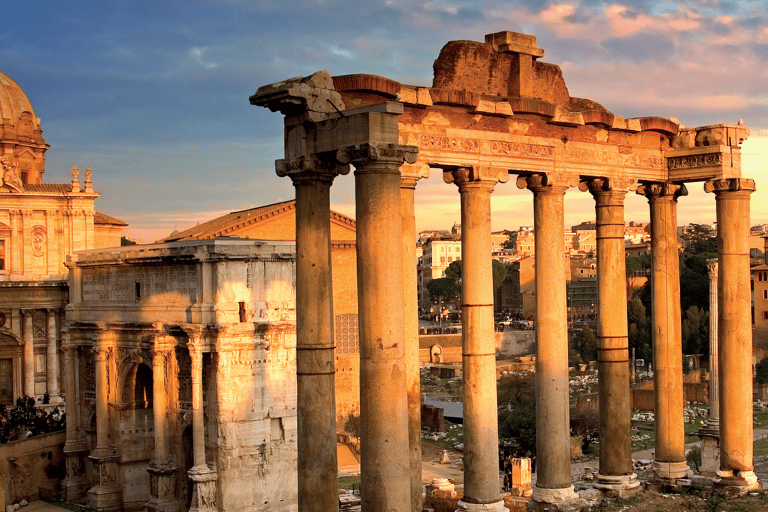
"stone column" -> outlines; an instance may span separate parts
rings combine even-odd
[[[569,404],[568,339],[565,254],[564,239],[564,197],[566,189],[578,183],[577,178],[553,173],[518,177],[517,185],[521,188],[526,187],[534,193],[534,219],[536,310],[535,332],[537,347],[535,377],[536,399],[536,430],[545,435],[537,435],[536,449],[537,463],[537,480],[532,497],[535,502],[556,504],[578,499],[571,482]]]
[[[408,511],[411,506],[407,392],[405,354],[403,330],[403,270],[400,183],[400,167],[404,160],[414,164],[416,157],[416,147],[379,143],[367,143],[352,147],[339,153],[341,163],[352,163],[355,167],[355,185],[357,232],[358,305],[360,333],[361,472],[362,508],[367,512]]]
[[[47,324],[46,328],[47,344],[46,369],[47,377],[47,390],[51,403],[59,403],[61,400],[59,388],[59,353],[57,347],[57,335],[56,322],[57,310],[50,308],[46,310],[47,316]]]
[[[709,301],[710,308],[709,373],[708,397],[709,401],[709,418],[706,424],[701,428],[697,434],[701,439],[702,461],[699,471],[701,475],[715,477],[719,468],[720,453],[719,432],[719,389],[718,366],[718,305],[717,301],[718,289],[718,259],[709,259],[707,263],[710,280]]]
[[[148,469],[150,476],[150,501],[146,503],[146,510],[152,512],[175,512],[179,510],[179,503],[175,496],[178,467],[169,457],[167,419],[168,414],[167,377],[173,346],[171,337],[161,334],[155,336],[152,356],[153,368],[153,415],[155,450],[154,458],[150,463]]]
[[[193,484],[193,492],[191,503],[190,512],[206,512],[216,510],[216,485],[217,475],[216,471],[209,467],[206,462],[203,389],[203,341],[201,332],[188,332],[189,337],[188,348],[191,360],[192,409],[193,423],[193,466],[187,473]]]
[[[647,197],[650,206],[651,242],[651,256],[652,262],[651,275],[652,309],[653,355],[656,442],[655,449],[654,472],[659,479],[674,480],[686,477],[688,472],[685,453],[683,368],[682,353],[679,257],[677,237],[677,197],[688,194],[684,185],[673,183],[653,183],[639,187],[637,193]]]
[[[711,180],[705,183],[705,191],[715,193],[717,211],[719,276],[718,286],[719,394],[722,399],[720,406],[720,467],[714,484],[742,493],[759,487],[753,468],[752,348],[750,271],[749,264],[749,196],[755,189],[754,180],[736,178]]]
[[[297,369],[298,491],[298,509],[310,512],[327,512],[338,510],[334,349],[330,211],[330,188],[335,177],[349,172],[349,165],[338,165],[334,157],[322,159],[315,156],[276,161],[277,175],[291,177],[296,191],[296,261]]]
[[[418,320],[418,297],[415,214],[414,209],[414,192],[418,180],[428,177],[429,167],[425,164],[402,164],[401,169],[401,210],[403,239],[404,327],[408,406],[411,489],[411,512],[422,512],[422,466],[421,443],[421,407]]]
[[[506,168],[472,167],[444,168],[444,181],[457,184],[461,196],[462,250],[462,273],[463,387],[464,413],[464,494],[459,504],[459,510],[474,511],[484,510],[506,511],[500,495],[498,463],[498,433],[494,321],[493,314],[493,281],[492,272],[490,195],[497,182],[507,182],[508,176]]]
[[[624,197],[633,183],[625,179],[596,178],[580,183],[580,190],[591,192],[596,201],[596,229],[598,284],[597,320],[600,427],[600,459],[596,487],[616,491],[621,495],[639,487],[633,468],[631,456],[631,400],[629,384],[629,364],[626,281],[624,242]]]
[[[24,346],[24,391],[25,395],[35,398],[35,372],[34,349],[33,322],[33,310],[29,309],[20,311],[23,316],[23,325],[22,334]]]
[[[64,362],[66,381],[66,441],[63,449],[66,459],[66,477],[62,484],[65,499],[70,502],[79,503],[85,498],[89,486],[84,458],[87,454],[86,446],[80,440],[78,435],[79,429],[79,413],[76,376],[77,350],[77,345],[71,342],[70,332],[63,328],[62,350],[64,354]]]
[[[108,378],[108,360],[113,348],[110,343],[110,332],[104,327],[96,334],[96,342],[93,349],[95,364],[96,410],[97,438],[96,446],[89,457],[93,462],[96,481],[96,485],[88,490],[88,507],[103,511],[121,510],[122,506],[122,491],[119,485],[118,466],[119,457],[110,445],[109,435]]]

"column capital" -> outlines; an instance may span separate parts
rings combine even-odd
[[[516,184],[519,189],[527,188],[534,192],[541,192],[558,189],[562,189],[563,193],[568,188],[578,186],[578,176],[564,173],[540,173],[518,176]]]
[[[350,167],[348,163],[340,163],[337,159],[336,152],[330,152],[319,154],[312,154],[295,158],[279,159],[275,161],[276,174],[281,177],[289,176],[294,182],[303,180],[322,181],[332,181],[337,175],[345,175],[349,173]]]
[[[718,258],[714,258],[712,259],[708,259],[706,262],[710,279],[718,279]]]
[[[751,179],[741,178],[732,178],[730,179],[724,178],[710,180],[704,183],[704,188],[705,192],[714,192],[716,195],[722,192],[736,192],[741,191],[749,194],[755,191],[755,181]]]
[[[509,178],[508,170],[504,168],[486,165],[446,166],[436,164],[432,164],[433,167],[441,168],[443,171],[443,178],[445,183],[453,183],[460,187],[472,183],[483,183],[493,187],[497,183],[506,183]]]
[[[352,164],[358,167],[369,163],[396,164],[400,166],[404,163],[412,164],[416,163],[418,152],[418,146],[394,144],[390,143],[368,142],[369,143],[358,144],[340,149],[336,152],[336,158],[339,163],[344,164]]]
[[[429,177],[429,166],[425,163],[405,163],[400,166],[401,184],[401,188],[409,188],[414,189],[418,180]]]
[[[648,200],[657,199],[663,197],[670,197],[676,201],[679,197],[688,195],[688,191],[683,183],[665,182],[659,183],[645,183],[638,187],[637,186],[636,194],[645,196]]]
[[[584,192],[588,191],[593,195],[605,193],[621,193],[625,194],[629,191],[637,189],[637,180],[630,177],[598,177],[581,180],[578,186],[580,191]]]

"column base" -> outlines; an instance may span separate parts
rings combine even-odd
[[[758,481],[757,477],[753,471],[743,471],[719,470],[713,480],[714,487],[724,491],[725,494],[731,496],[741,496],[746,494],[751,491],[760,490],[761,486]]]
[[[216,500],[216,487],[218,475],[216,470],[206,465],[192,467],[188,472],[188,476],[193,483],[193,492],[189,512],[205,512],[217,510]]]
[[[62,483],[63,498],[69,502],[81,504],[87,503],[88,491],[90,484],[88,480],[86,472],[85,459],[87,452],[79,443],[66,443],[63,450],[66,458],[66,476]]]
[[[503,499],[494,503],[480,504],[468,503],[461,500],[459,500],[456,512],[508,512],[508,509],[504,505]]]
[[[641,482],[637,481],[637,477],[635,473],[627,475],[606,475],[598,473],[596,481],[593,485],[596,488],[605,491],[613,491],[617,492],[620,498],[625,498],[630,497],[640,491]]]
[[[531,498],[533,501],[551,504],[559,504],[574,501],[579,499],[579,495],[574,490],[574,486],[572,485],[566,488],[542,488],[535,485],[533,491]]]
[[[118,464],[119,458],[112,449],[107,448],[95,449],[89,457],[93,460],[94,468],[97,479],[97,485],[88,490],[88,506],[99,511],[109,512],[122,510],[123,506],[122,499],[122,490],[119,485],[118,480]]]
[[[181,508],[178,498],[175,494],[177,486],[178,468],[175,464],[167,460],[153,460],[150,464],[147,470],[150,475],[150,488],[151,500],[145,504],[147,512],[179,512]]]
[[[702,462],[698,472],[702,475],[713,478],[717,476],[717,472],[719,469],[720,451],[719,438],[719,431],[710,429],[708,425],[701,429],[697,434],[701,439]]]
[[[665,480],[675,480],[688,477],[690,472],[686,462],[671,462],[653,461],[653,469],[657,478]]]

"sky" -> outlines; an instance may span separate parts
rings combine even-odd
[[[249,98],[260,86],[325,69],[333,75],[364,73],[382,75],[408,85],[431,86],[433,63],[445,42],[462,39],[484,41],[485,34],[506,30],[533,34],[546,53],[542,60],[561,66],[571,96],[593,99],[617,115],[675,117],[688,127],[743,120],[753,134],[742,146],[744,176],[755,179],[758,191],[751,196],[751,224],[768,222],[768,1],[596,1],[543,2],[532,0],[325,0],[307,1],[285,0],[99,0],[28,0],[3,7],[5,21],[0,28],[0,69],[24,89],[41,121],[47,144],[45,183],[69,183],[71,166],[92,167],[98,210],[128,222],[127,235],[147,243],[229,212],[294,198],[291,179],[276,177],[273,161],[283,157],[282,115],[249,104]],[[447,229],[461,220],[457,187],[443,183],[441,173],[434,170],[416,189],[417,229]],[[533,224],[532,194],[509,183],[497,185],[492,197],[492,229],[499,230]],[[714,196],[704,193],[701,183],[693,183],[678,205],[678,224],[715,222]],[[566,194],[566,225],[594,218],[594,202],[589,194],[572,189]],[[353,176],[337,177],[332,190],[332,208],[354,217]],[[648,206],[643,197],[627,195],[625,220],[648,221]]]

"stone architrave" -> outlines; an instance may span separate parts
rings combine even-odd
[[[679,255],[677,237],[677,215],[676,210],[678,197],[688,195],[684,185],[675,183],[651,183],[639,187],[637,192],[649,200],[651,219],[651,267],[653,354],[656,444],[655,449],[654,472],[659,479],[674,480],[687,477],[689,469],[686,462],[685,447],[683,374],[679,266]]]
[[[462,272],[463,389],[464,411],[464,496],[459,502],[459,510],[465,511],[483,510],[504,511],[505,507],[500,495],[498,467],[498,435],[495,348],[493,308],[493,286],[491,248],[491,225],[490,196],[496,183],[508,181],[508,170],[494,167],[468,166],[443,169],[444,182],[457,184],[461,196],[462,250],[463,267]]]
[[[749,196],[755,189],[754,180],[735,178],[710,180],[704,184],[705,191],[715,193],[718,230],[718,344],[720,415],[720,468],[714,480],[714,484],[736,493],[743,493],[760,487],[753,467],[753,443],[751,298],[748,237],[749,233]]]
[[[709,363],[709,376],[708,395],[710,408],[708,422],[696,433],[701,439],[702,460],[699,471],[702,476],[715,477],[719,468],[720,451],[719,434],[719,395],[718,340],[718,259],[709,259],[707,263],[710,282],[709,305],[710,316]]]
[[[557,173],[520,176],[517,181],[517,187],[530,189],[534,195],[534,216],[536,307],[536,409],[537,432],[546,432],[546,436],[537,436],[537,479],[532,498],[537,503],[561,503],[578,499],[570,479],[570,441],[567,314],[565,254],[563,242],[564,236],[564,196],[567,189],[578,184],[577,177]]]
[[[404,311],[403,316],[407,378],[407,383],[411,485],[411,512],[422,512],[422,467],[421,444],[421,406],[418,319],[418,285],[416,249],[415,243],[417,238],[416,234],[414,204],[414,193],[418,180],[429,176],[429,167],[425,164],[405,164],[400,167],[401,210],[403,241],[403,259]]]
[[[300,158],[276,160],[277,176],[290,176],[296,191],[296,245],[297,377],[298,455],[299,509],[309,512],[327,512],[338,509],[336,433],[335,387],[330,210],[330,189],[335,176],[349,173],[350,167],[336,162],[335,153],[322,158],[314,155]]]
[[[622,494],[630,493],[640,485],[633,470],[631,455],[631,406],[629,382],[629,362],[624,237],[624,196],[637,182],[628,178],[596,178],[581,182],[579,190],[590,192],[595,199],[596,212],[597,272],[598,289],[597,320],[600,427],[600,451],[599,470],[595,486],[602,489],[615,490]]]
[[[355,167],[355,186],[357,230],[358,300],[360,335],[361,472],[362,506],[364,510],[374,512],[405,511],[411,508],[407,385],[403,317],[403,272],[400,167],[404,162],[415,163],[417,154],[414,146],[370,142],[348,147],[337,154],[341,164],[352,163]]]

